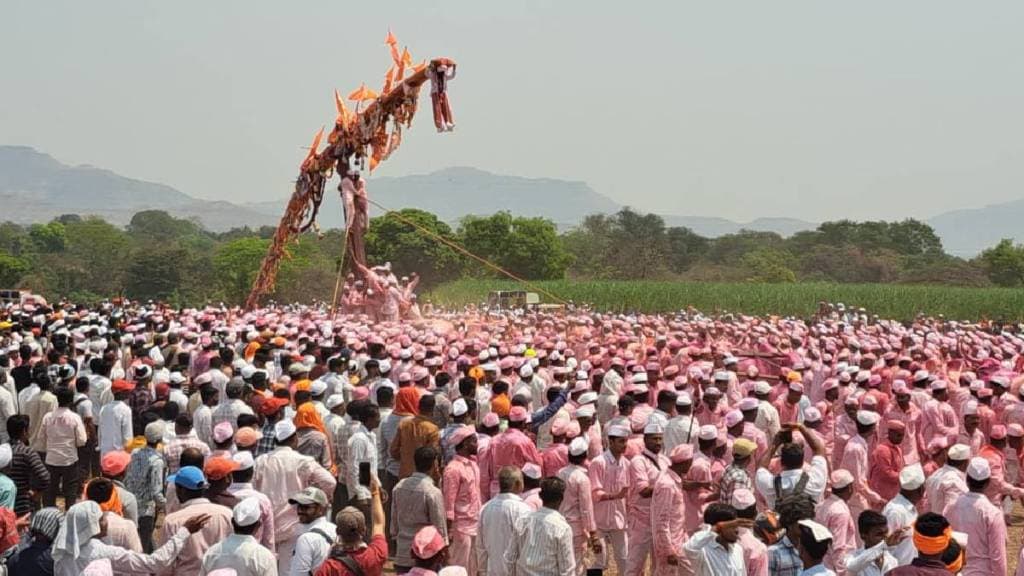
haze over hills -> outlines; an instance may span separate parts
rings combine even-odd
[[[287,201],[285,194],[277,201],[242,204],[197,199],[167,185],[128,178],[94,166],[67,166],[48,155],[24,146],[0,146],[0,221],[23,223],[44,222],[65,213],[101,216],[115,224],[126,225],[134,213],[148,209],[163,209],[178,217],[194,218],[211,231],[221,231],[240,226],[276,225]],[[372,178],[370,185],[371,199],[391,209],[418,208],[432,212],[453,225],[466,214],[487,215],[503,209],[518,215],[547,217],[564,230],[574,226],[587,214],[616,212],[622,205],[599,193],[584,182],[502,175],[466,167],[452,167],[421,175]],[[1024,217],[1024,199],[1009,203],[945,213],[928,220],[942,239],[948,253],[970,257],[1004,237],[1014,238]],[[745,229],[776,232],[785,236],[815,228],[817,224],[797,219],[766,217],[743,223],[716,217],[663,215],[667,226],[685,226],[704,236],[715,237]],[[339,227],[344,220],[334,181],[327,192],[320,213],[321,228]],[[381,212],[371,207],[371,216]]]

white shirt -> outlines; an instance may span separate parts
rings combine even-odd
[[[897,494],[891,501],[887,503],[882,512],[888,522],[888,529],[891,534],[903,528],[907,529],[903,539],[898,545],[890,550],[898,566],[909,565],[917,555],[917,551],[913,544],[912,527],[918,516],[916,506],[900,494]]]
[[[213,447],[212,428],[212,409],[208,406],[202,405],[193,412],[193,428],[196,432],[198,438],[209,446]]]
[[[261,545],[250,535],[231,534],[221,542],[210,547],[204,555],[200,572],[200,576],[204,576],[215,570],[227,568],[233,569],[237,576],[278,576],[277,561],[275,555]]]
[[[799,576],[836,576],[835,572],[826,568],[823,563],[818,565],[800,572]]]
[[[298,537],[295,544],[289,572],[291,576],[306,576],[315,572],[328,556],[338,528],[325,517],[320,517],[311,524],[307,525],[302,524],[298,526]]]
[[[279,446],[269,453],[260,456],[255,460],[254,470],[253,487],[268,497],[274,509],[274,517],[276,540],[279,546],[294,539],[294,530],[298,523],[296,507],[287,503],[289,498],[309,486],[316,486],[328,494],[333,494],[336,482],[332,475],[311,457],[303,455],[286,446]]]
[[[558,511],[544,507],[521,518],[515,527],[513,536],[504,555],[505,573],[520,576],[573,576],[576,572],[576,564],[573,551],[572,530],[568,523]]]
[[[39,394],[40,390],[37,384],[33,382],[28,386],[19,392],[17,396],[19,409],[19,412],[24,415],[28,415],[28,403]]]
[[[11,416],[17,414],[15,405],[14,396],[8,391],[6,387],[0,386],[0,443],[6,443],[10,441],[6,429],[6,421]]]
[[[693,535],[683,546],[683,551],[691,561],[695,576],[746,576],[746,571],[742,547],[737,541],[726,548],[717,541],[718,534],[705,526],[702,530]]]
[[[377,462],[378,451],[376,445],[376,437],[361,423],[357,423],[355,429],[348,440],[345,479],[348,492],[351,498],[355,500],[367,500],[371,498],[371,494],[368,488],[359,484],[359,463],[364,462],[370,462],[370,471],[372,476],[376,476],[378,463]]]
[[[663,453],[670,453],[674,447],[686,443],[693,444],[696,448],[697,442],[697,433],[701,425],[695,421],[691,415],[679,415],[670,419],[665,427],[664,436],[664,444]]]
[[[99,414],[98,442],[101,455],[117,450],[123,450],[125,445],[132,440],[132,416],[131,409],[122,401],[114,401],[102,407]]]
[[[520,520],[534,511],[517,494],[500,493],[485,504],[479,512],[477,547],[477,564],[487,574],[493,576],[506,576],[503,554],[512,538],[515,527]]]
[[[89,397],[94,406],[101,407],[109,403],[108,398],[111,394],[111,389],[112,383],[110,379],[104,376],[94,375],[90,377],[89,392]]]
[[[828,475],[828,467],[825,458],[821,456],[814,456],[811,460],[810,466],[800,470],[789,470],[781,472],[781,487],[784,492],[792,490],[796,485],[803,472],[807,472],[808,480],[804,492],[812,497],[816,503],[820,503],[826,486]],[[756,473],[756,487],[765,499],[768,508],[773,509],[775,505],[775,498],[774,475],[765,468],[759,468]]]
[[[897,561],[889,552],[884,540],[869,549],[859,548],[847,555],[843,562],[846,568],[846,573],[850,576],[880,576],[897,567]],[[879,568],[877,561],[881,557],[883,565]]]
[[[184,528],[180,528],[165,544],[148,555],[105,544],[94,537],[81,547],[77,559],[67,555],[54,562],[54,576],[79,576],[93,560],[110,559],[114,573],[162,573],[172,566],[191,534]]]

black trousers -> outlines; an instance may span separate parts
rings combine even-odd
[[[64,499],[65,511],[75,504],[79,496],[80,478],[79,464],[77,462],[67,466],[54,466],[47,464],[46,466],[50,474],[50,482],[44,496],[44,506],[55,506],[58,490]]]

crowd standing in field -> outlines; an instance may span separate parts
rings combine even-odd
[[[922,318],[908,324],[869,318],[862,312],[827,306],[812,320],[736,316],[600,314],[580,311],[446,314],[402,322],[372,322],[362,315],[333,318],[320,307],[273,307],[250,312],[220,308],[173,310],[159,305],[107,304],[92,308],[64,303],[11,305],[0,310],[0,561],[9,575],[141,574],[374,576],[389,563],[397,572],[418,575],[590,575],[614,568],[621,575],[967,574],[992,576],[1007,573],[1006,512],[1024,496],[1024,338],[997,328]]]

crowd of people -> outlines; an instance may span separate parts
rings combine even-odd
[[[1007,575],[1007,522],[1014,502],[1024,499],[1024,337],[1004,329],[928,318],[900,324],[833,306],[810,320],[738,316],[600,314],[592,311],[439,314],[397,323],[310,307],[172,309],[156,304],[111,304],[89,307],[65,303],[8,305],[0,310],[0,561],[8,575],[161,574],[228,576],[375,576],[387,569],[414,575],[625,575]]]

